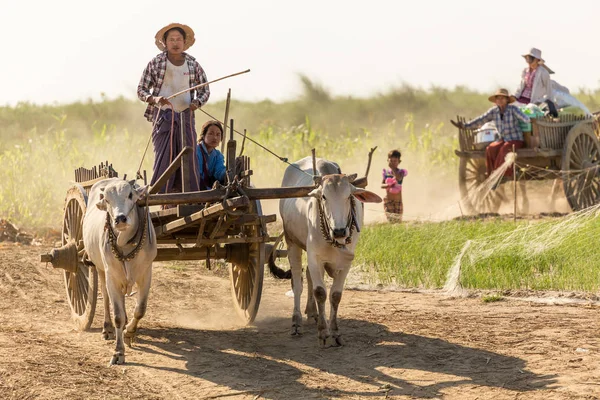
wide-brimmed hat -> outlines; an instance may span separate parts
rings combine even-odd
[[[195,42],[194,31],[188,26],[183,24],[177,23],[172,23],[158,30],[155,36],[155,43],[159,50],[163,51],[166,47],[166,43],[164,43],[164,34],[168,31],[174,28],[179,28],[183,30],[186,35],[184,47],[183,49],[184,51],[190,48]]]
[[[488,100],[495,103],[495,100],[496,96],[504,96],[508,98],[508,103],[513,103],[511,102],[517,101],[516,100],[515,96],[510,95],[507,89],[501,88],[497,90],[495,94],[489,97]]]
[[[531,56],[539,60],[539,64],[545,68],[546,69],[547,69],[550,74],[554,74],[554,71],[549,68],[545,63],[545,61],[542,57],[542,51],[536,48],[530,48],[527,54],[522,55],[525,59],[527,56]]]

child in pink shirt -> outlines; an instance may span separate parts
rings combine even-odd
[[[398,168],[401,161],[401,154],[399,150],[393,149],[388,154],[388,165],[389,169],[383,168],[383,179],[381,187],[386,189],[386,195],[384,198],[384,211],[389,222],[401,222],[403,213],[402,188],[403,179],[407,174],[407,170]]]

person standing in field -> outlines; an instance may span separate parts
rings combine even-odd
[[[401,152],[395,148],[388,153],[388,168],[383,168],[383,179],[381,187],[386,189],[386,195],[384,198],[384,211],[389,222],[402,222],[403,211],[402,188],[403,179],[407,174],[407,170],[398,168],[401,161]]]
[[[155,36],[155,43],[161,52],[149,62],[144,70],[137,89],[138,98],[148,104],[144,116],[153,123],[152,138],[155,157],[151,184],[155,183],[185,146],[196,147],[196,136],[194,111],[208,102],[210,94],[208,85],[185,93],[168,100],[169,96],[181,91],[207,82],[206,74],[195,58],[185,52],[195,43],[194,31],[187,25],[172,22],[158,31]],[[197,158],[192,154],[189,158],[190,181],[188,187],[190,191],[198,191],[199,185]],[[161,193],[182,191],[182,180],[179,168],[164,187],[160,189]],[[181,139],[181,125],[185,129],[185,144]]]
[[[504,164],[505,156],[514,149],[516,150],[524,146],[524,136],[518,121],[529,123],[531,119],[516,106],[511,104],[516,100],[514,96],[510,96],[507,89],[500,89],[487,99],[496,105],[480,116],[466,123],[451,121],[453,125],[460,129],[475,129],[487,122],[494,121],[496,127],[501,138],[486,147],[486,166],[488,177],[495,170]],[[509,178],[513,178],[513,168],[507,168],[503,176]]]

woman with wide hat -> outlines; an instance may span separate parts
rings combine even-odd
[[[531,48],[527,53],[522,55],[528,65],[522,72],[521,81],[514,95],[519,103],[526,104],[533,103],[538,105],[545,101],[552,99],[552,85],[550,75],[554,73],[545,63],[540,49],[535,48]]]

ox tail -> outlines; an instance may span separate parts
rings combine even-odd
[[[269,269],[269,270],[274,277],[278,279],[291,279],[292,277],[291,269],[286,271],[278,267],[275,263],[275,251],[272,251],[269,257],[268,263]]]

